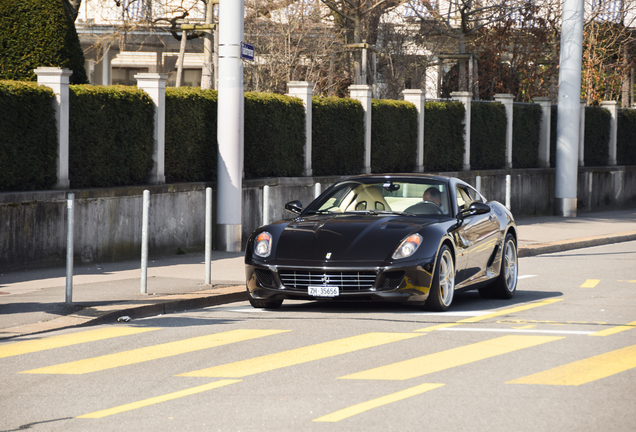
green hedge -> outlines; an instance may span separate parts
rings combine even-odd
[[[500,103],[496,102],[471,102],[471,139],[470,159],[471,169],[475,170],[498,169],[506,168],[506,140],[507,118],[504,106]]]
[[[170,87],[166,89],[166,109],[165,118],[166,122],[165,139],[165,173],[167,182],[198,181],[216,181],[218,144],[217,139],[217,109],[218,95],[215,90],[202,90],[198,88],[186,87],[174,88]]]
[[[304,163],[305,125],[304,105],[300,99],[276,94],[267,93],[245,92],[244,129],[244,169],[246,178],[275,177],[289,177],[302,175]]]
[[[72,84],[83,84],[88,82],[84,68],[84,58],[82,49],[73,23],[66,13],[65,9],[61,0],[22,0],[18,1],[0,0],[0,70],[0,79],[27,81],[33,81],[37,79],[33,70],[39,67],[64,67],[74,71],[70,79]]]
[[[537,104],[513,104],[513,131],[512,154],[512,163],[514,168],[538,168],[539,165],[538,156],[542,111],[541,107]]]
[[[353,99],[330,97],[325,98],[319,97],[313,97],[312,106],[312,166],[313,174],[318,176],[329,175],[346,175],[357,174],[361,172],[364,164],[364,111],[360,102]]]
[[[73,188],[107,187],[141,184],[146,182],[153,163],[152,158],[154,143],[154,103],[145,92],[134,87],[116,86],[81,86],[70,86],[69,135],[69,179]]]
[[[607,109],[599,107],[585,107],[584,145],[584,160],[585,166],[602,166],[606,165],[609,157],[609,136],[611,115]],[[558,107],[554,104],[551,108],[550,152],[550,167],[556,167],[557,126],[558,116]]]
[[[618,111],[617,128],[617,165],[636,165],[636,110],[632,109],[624,109]]]
[[[425,104],[424,160],[425,171],[458,171],[462,169],[465,144],[464,137],[465,124],[464,126],[465,109],[463,104],[457,101],[451,102],[438,102],[430,101]]]
[[[586,107],[585,111],[584,160],[585,166],[606,166],[609,159],[609,144],[610,132],[611,114],[607,109],[599,107]]]
[[[413,172],[416,160],[418,120],[417,108],[410,102],[390,100],[383,100],[373,99],[372,104],[371,155],[371,172],[376,173],[390,173]]]
[[[51,89],[31,83],[5,81],[0,83],[0,153],[0,191],[16,191],[48,189],[53,187],[57,180],[57,159],[58,143],[56,129],[55,112],[53,108],[54,93]]]

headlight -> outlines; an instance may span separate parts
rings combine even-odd
[[[408,257],[412,255],[416,252],[423,240],[422,236],[418,234],[408,236],[406,239],[405,238],[394,253],[392,257],[394,259],[400,259]]]
[[[261,232],[256,238],[254,245],[254,253],[259,256],[264,258],[269,256],[271,252],[271,248],[272,238],[271,234],[267,232]]]

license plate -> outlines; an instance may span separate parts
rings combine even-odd
[[[308,294],[317,297],[334,297],[339,295],[339,286],[308,286]]]

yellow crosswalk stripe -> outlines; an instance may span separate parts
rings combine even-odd
[[[377,346],[421,336],[413,333],[368,333],[360,335],[299,348],[236,362],[181,374],[177,376],[235,378],[247,376],[313,361]]]
[[[488,340],[419,357],[367,370],[342,377],[340,379],[392,380],[405,380],[444,370],[519,350],[539,345],[556,340],[563,339],[563,337],[541,336],[515,336],[511,335]]]
[[[527,310],[538,307],[555,303],[560,301],[563,299],[548,299],[541,301],[532,303],[510,308],[504,309],[487,314],[463,319],[453,323],[448,323],[431,326],[416,330],[414,332],[428,332],[442,328],[447,328],[466,323],[473,323],[504,315],[510,314]]]
[[[144,400],[123,405],[116,407],[95,412],[79,416],[76,418],[89,418],[96,419],[152,405],[167,401],[176,399],[229,385],[234,383],[241,382],[241,380],[222,380],[211,383],[191,388]]]
[[[617,326],[590,334],[589,336],[607,336],[611,335],[628,330],[635,329],[636,327],[636,321],[624,325],[618,326]]]
[[[588,279],[579,287],[582,288],[595,288],[598,284],[601,281],[597,279]]]
[[[558,385],[577,386],[607,377],[636,367],[636,345],[634,345],[571,363],[531,375],[507,382],[514,384],[527,384]]]
[[[290,330],[236,330],[216,334],[208,335],[136,349],[87,359],[21,372],[27,374],[82,374],[104,370],[182,354],[219,346],[286,332]]]
[[[112,327],[98,329],[60,335],[31,340],[9,343],[5,345],[0,345],[0,358],[2,358],[46,350],[73,345],[129,335],[132,335],[157,330],[160,328]]]
[[[385,405],[412,397],[443,386],[445,384],[432,384],[426,383],[388,395],[384,396],[346,408],[313,420],[315,422],[337,422],[372,409]]]

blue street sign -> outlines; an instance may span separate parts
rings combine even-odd
[[[242,42],[241,43],[241,58],[245,60],[253,61],[254,59],[254,47],[253,45]]]

